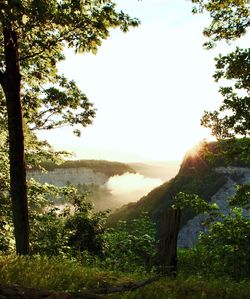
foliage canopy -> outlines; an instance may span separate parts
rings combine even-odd
[[[209,26],[204,28],[203,32],[205,36],[210,40],[203,45],[208,49],[213,47],[217,41],[224,40],[228,41],[233,40],[239,38],[245,34],[250,24],[249,20],[250,14],[250,8],[249,1],[247,0],[191,0],[195,5],[193,8],[193,13],[201,13],[208,12],[212,20]]]
[[[6,58],[4,54],[3,33],[5,27],[15,31],[18,37],[18,50],[20,54],[19,60],[21,69],[22,83],[22,93],[23,115],[26,121],[32,129],[50,129],[65,125],[73,125],[80,124],[84,126],[91,124],[96,111],[84,93],[79,90],[74,81],[69,81],[62,75],[58,75],[57,63],[65,58],[63,51],[65,47],[74,48],[76,53],[91,52],[96,53],[103,40],[109,37],[109,29],[118,27],[125,32],[132,26],[138,26],[139,20],[130,18],[126,13],[115,11],[115,4],[111,1],[56,1],[36,0],[12,1],[2,1],[0,5],[0,82],[4,90],[5,78]],[[1,93],[1,105],[3,114],[5,99]]]

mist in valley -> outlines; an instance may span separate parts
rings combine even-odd
[[[109,209],[114,210],[128,203],[138,201],[142,197],[148,194],[152,190],[167,181],[174,177],[178,173],[179,167],[179,162],[174,162],[153,162],[149,164],[145,163],[128,163],[134,170],[135,168],[136,173],[126,173],[122,175],[117,175],[110,177],[108,181],[104,184],[100,186],[96,186],[89,194],[89,199],[94,205],[95,210],[99,211]]]

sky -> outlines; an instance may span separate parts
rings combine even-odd
[[[97,110],[96,117],[92,125],[83,130],[80,138],[73,135],[71,127],[47,132],[39,132],[38,136],[42,139],[47,139],[56,150],[66,150],[75,152],[74,159],[101,159],[126,162],[165,161],[181,161],[186,151],[203,139],[210,139],[209,131],[200,126],[200,119],[204,110],[213,110],[218,108],[222,100],[218,92],[218,85],[214,82],[212,77],[214,70],[214,57],[219,53],[226,53],[234,49],[236,45],[221,44],[213,50],[204,50],[202,45],[205,40],[202,34],[202,29],[209,24],[209,17],[205,15],[191,15],[192,3],[187,0],[115,0],[118,9],[140,19],[141,25],[125,34],[118,30],[112,30],[109,39],[105,40],[96,55],[90,54],[76,55],[70,50],[65,50],[66,60],[59,65],[59,69],[67,78],[75,80],[82,91],[86,94]],[[247,43],[243,38],[242,44]]]

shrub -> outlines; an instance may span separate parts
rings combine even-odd
[[[104,236],[106,243],[103,265],[108,268],[123,271],[133,272],[134,271],[145,271],[149,269],[150,265],[150,259],[154,256],[156,247],[156,229],[155,225],[147,214],[142,214],[140,218],[128,222],[124,221],[120,221],[115,229],[109,229]]]

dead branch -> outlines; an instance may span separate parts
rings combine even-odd
[[[100,295],[94,294],[87,292],[72,293],[62,292],[43,290],[39,290],[32,288],[22,287],[18,285],[12,286],[6,286],[0,285],[0,299],[11,299],[15,298],[16,299],[105,299],[106,297]]]
[[[145,280],[134,283],[128,283],[128,284],[115,287],[107,287],[89,290],[91,293],[98,294],[108,294],[112,293],[129,291],[133,291],[139,288],[143,287],[156,281],[163,277],[162,275],[158,275],[158,276],[153,277]]]
[[[154,282],[162,278],[162,274],[154,277],[141,281],[134,283],[128,283],[128,284],[115,287],[107,287],[87,290],[86,292],[64,292],[44,290],[40,290],[32,288],[24,287],[18,285],[6,286],[0,285],[0,299],[14,299],[12,298],[19,299],[103,299],[108,298],[101,295],[119,292],[132,291],[145,286]]]

